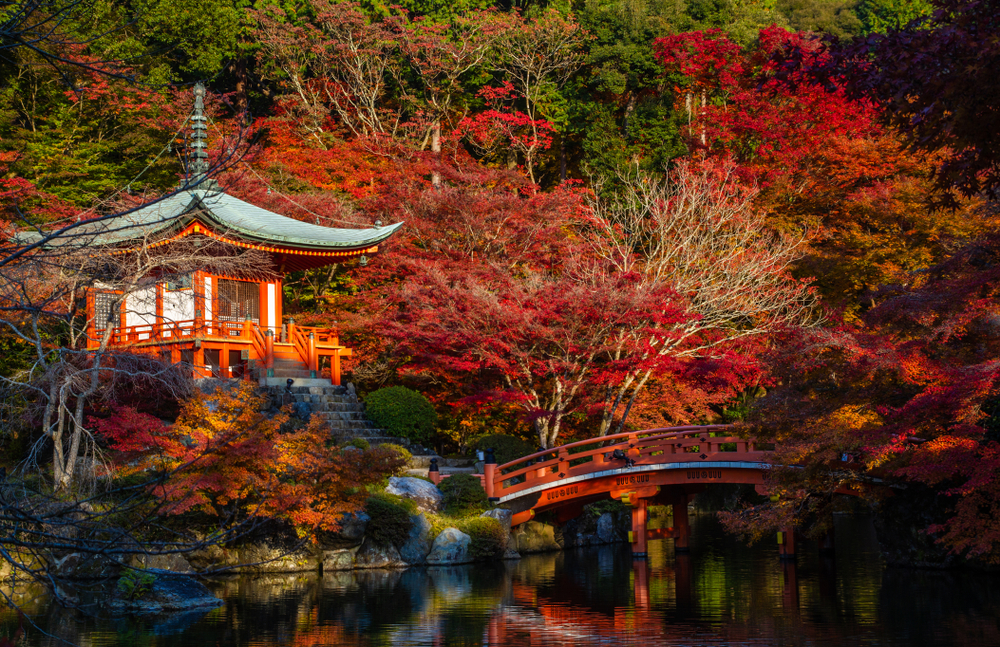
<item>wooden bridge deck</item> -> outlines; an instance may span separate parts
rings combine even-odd
[[[647,539],[673,537],[677,551],[686,551],[688,535],[687,504],[695,494],[711,483],[763,484],[766,472],[771,468],[769,453],[772,448],[753,439],[732,435],[728,424],[651,429],[589,439],[538,452],[502,465],[491,463],[488,456],[483,481],[488,496],[513,512],[512,527],[526,522],[543,510],[552,510],[559,520],[567,520],[579,514],[584,504],[611,497],[632,507],[632,545],[635,556],[645,556]],[[672,505],[674,528],[649,530],[646,526],[648,504]],[[794,556],[794,532],[778,533],[783,556]]]

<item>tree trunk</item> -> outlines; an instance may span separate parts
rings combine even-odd
[[[434,153],[433,159],[435,164],[440,163],[441,141],[441,133],[440,118],[434,120],[431,136],[431,152]],[[432,185],[436,187],[440,185],[441,181],[441,177],[439,171],[435,169],[431,174]]]

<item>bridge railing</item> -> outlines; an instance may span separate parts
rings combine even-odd
[[[512,495],[527,489],[572,477],[616,468],[673,462],[707,462],[713,460],[738,460],[761,461],[770,447],[759,446],[755,440],[727,434],[712,436],[732,428],[728,425],[706,425],[655,429],[616,434],[580,441],[538,452],[498,466],[487,465],[486,489],[489,496],[497,498]],[[620,458],[614,457],[618,449]]]

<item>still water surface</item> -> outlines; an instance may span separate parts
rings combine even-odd
[[[764,545],[749,548],[723,533],[712,516],[694,517],[690,555],[675,556],[671,540],[653,541],[648,560],[633,561],[627,546],[591,548],[529,557],[505,564],[391,571],[348,572],[314,576],[278,576],[232,579],[211,584],[227,604],[212,612],[158,622],[85,618],[54,606],[40,608],[34,619],[50,636],[31,631],[28,645],[61,645],[58,635],[81,645],[106,645],[255,647],[345,645],[513,645],[518,647],[570,645],[713,646],[811,646],[1000,647],[1000,576],[882,568],[869,519],[843,516],[837,519],[835,557],[820,557],[814,545],[802,542],[797,564],[779,563],[776,546]],[[2,624],[9,629],[14,618],[9,614]]]

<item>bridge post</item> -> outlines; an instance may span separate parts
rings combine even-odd
[[[631,545],[633,558],[645,558],[647,555],[647,539],[648,501],[644,498],[640,498],[631,502],[632,508],[631,512],[632,522],[632,530],[630,534]]]
[[[494,482],[497,465],[493,447],[486,449],[483,469],[484,477],[484,483],[487,496],[490,500],[495,499],[495,482]]]
[[[675,531],[675,553],[685,553],[689,552],[689,539],[690,529],[687,504],[687,495],[683,493],[675,498],[672,504],[673,524]]]
[[[795,560],[796,556],[794,528],[785,528],[778,533],[779,557],[782,560]]]

